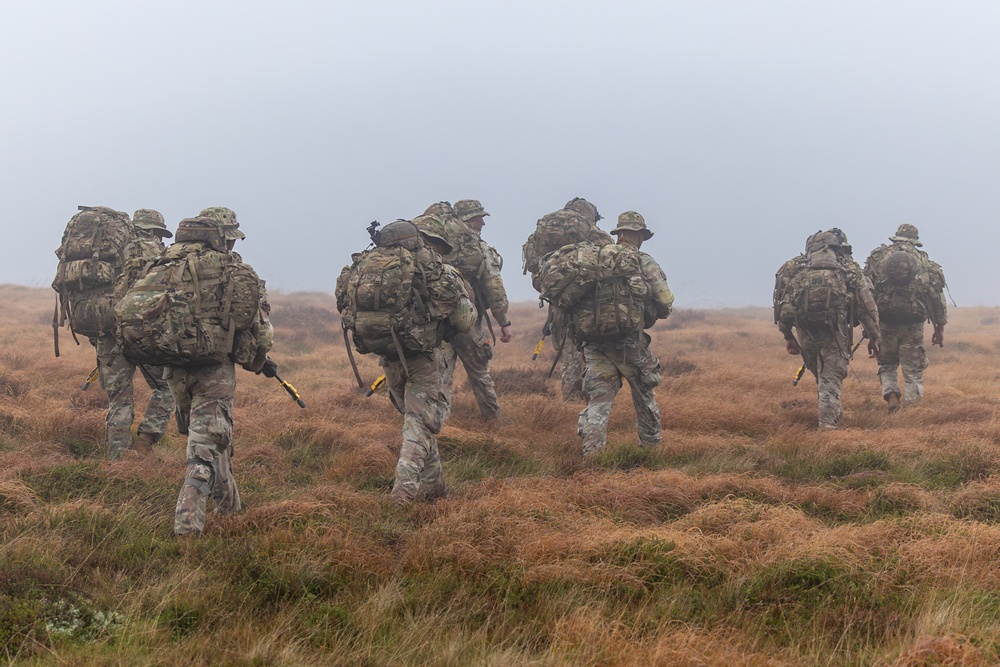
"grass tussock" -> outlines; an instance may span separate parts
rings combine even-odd
[[[234,464],[245,510],[228,518],[211,513],[202,538],[178,541],[170,534],[174,505],[184,472],[185,440],[172,427],[150,456],[107,463],[103,443],[107,399],[99,387],[79,391],[94,362],[91,348],[64,343],[62,359],[51,358],[49,292],[0,285],[6,316],[0,332],[0,598],[0,657],[21,664],[542,665],[985,665],[1000,661],[1000,576],[995,565],[1000,546],[1000,425],[997,421],[996,313],[988,309],[955,312],[946,349],[931,349],[923,402],[888,416],[871,360],[858,356],[844,385],[844,431],[818,432],[814,381],[791,385],[799,361],[787,355],[765,309],[681,310],[653,329],[653,348],[661,360],[663,440],[656,449],[639,449],[627,388],[614,403],[606,450],[583,460],[576,430],[581,404],[560,401],[558,379],[544,377],[555,350],[530,361],[545,312],[528,303],[512,306],[519,338],[497,347],[493,367],[505,420],[484,424],[459,368],[452,414],[438,439],[450,495],[445,499],[398,509],[387,500],[401,443],[401,418],[383,391],[367,399],[357,387],[345,354],[332,296],[321,294],[273,294],[274,357],[310,407],[301,411],[274,381],[241,372],[235,405]],[[368,384],[381,373],[374,359],[360,357],[359,370]],[[138,414],[149,392],[140,381],[136,387]]]

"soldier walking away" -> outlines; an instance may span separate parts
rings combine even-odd
[[[816,377],[818,386],[818,425],[820,429],[837,429],[843,415],[841,403],[841,385],[848,372],[848,366],[851,359],[854,327],[860,324],[863,329],[863,337],[868,339],[868,351],[873,357],[879,353],[880,335],[878,314],[867,279],[852,257],[844,234],[838,229],[814,233],[807,239],[805,252],[785,263],[777,272],[774,293],[774,309],[775,321],[784,337],[787,352],[792,355],[802,355],[805,367]]]
[[[577,421],[584,455],[596,453],[606,446],[608,423],[614,399],[625,380],[629,383],[635,413],[640,447],[654,447],[661,440],[661,416],[653,391],[660,381],[660,363],[650,347],[651,337],[643,330],[670,315],[674,299],[661,268],[649,254],[640,251],[641,245],[653,235],[638,212],[628,211],[618,216],[618,225],[611,233],[618,236],[617,244],[583,242],[562,250],[543,263],[539,282],[544,296],[565,313],[569,339],[577,341],[585,363],[583,389],[588,401]],[[550,291],[552,284],[559,284],[561,288]]]
[[[614,242],[609,234],[597,227],[597,222],[602,219],[595,205],[579,196],[567,202],[562,209],[546,215],[537,221],[535,230],[522,247],[523,273],[532,275],[532,285],[539,291],[538,279],[544,257],[564,246],[587,241],[610,244]],[[576,344],[570,339],[565,314],[550,302],[543,335],[551,334],[554,346],[561,362],[562,397],[564,401],[586,399],[582,381],[584,368],[583,356],[576,348]]]
[[[866,261],[865,272],[873,284],[874,297],[878,310],[882,336],[878,358],[879,366],[878,371],[883,397],[887,402],[890,413],[895,412],[903,405],[912,405],[923,398],[923,373],[928,364],[924,343],[924,321],[933,323],[932,345],[943,346],[945,326],[947,322],[947,302],[944,295],[945,279],[942,269],[921,250],[918,229],[911,224],[901,224],[890,240],[891,244],[884,244],[873,250]],[[901,367],[903,376],[904,388],[901,394],[898,376]]]
[[[458,271],[443,261],[440,255],[425,244],[423,236],[411,221],[399,220],[371,233],[374,247],[352,258],[353,263],[342,270],[336,286],[337,307],[342,316],[346,345],[349,331],[359,354],[379,354],[391,400],[403,415],[402,441],[391,498],[397,505],[406,505],[420,498],[431,500],[446,497],[446,488],[436,438],[447,415],[447,403],[442,389],[441,364],[437,355],[442,342],[457,333],[468,333],[475,323],[476,312]],[[442,239],[442,250],[449,251],[450,245]]]
[[[233,402],[236,382],[235,364],[254,372],[277,368],[267,357],[273,341],[266,287],[254,270],[230,253],[236,239],[235,234],[224,235],[219,220],[203,216],[180,221],[175,241],[138,281],[115,308],[119,318],[119,340],[127,357],[138,363],[158,362],[168,366],[167,379],[177,404],[179,430],[187,436],[187,468],[175,507],[174,534],[198,536],[204,530],[208,497],[213,498],[216,514],[233,514],[242,508],[232,469]],[[164,294],[171,294],[167,308],[162,307]]]
[[[164,248],[159,237],[172,235],[164,227],[160,213],[146,209],[137,210],[135,225],[126,213],[102,206],[81,206],[66,226],[60,246],[56,251],[59,263],[52,285],[58,294],[58,307],[54,317],[55,353],[59,356],[58,327],[66,323],[77,343],[77,334],[86,336],[96,351],[100,382],[109,397],[109,408],[106,419],[106,437],[108,458],[118,461],[133,444],[131,429],[134,417],[133,380],[135,368],[120,352],[114,337],[116,325],[114,307],[121,285],[127,287],[136,270]],[[139,430],[139,446],[145,450],[160,438],[165,430],[173,404],[162,378],[162,369],[142,367],[143,376],[153,391]]]
[[[450,409],[456,360],[461,359],[482,416],[485,420],[498,420],[503,417],[489,368],[495,342],[487,332],[494,333],[487,310],[491,311],[501,331],[501,342],[509,342],[514,337],[508,315],[509,304],[500,273],[502,261],[498,253],[481,239],[480,232],[484,224],[483,216],[488,215],[477,200],[462,200],[451,207],[446,201],[431,205],[425,213],[412,221],[421,231],[443,239],[452,249],[442,254],[444,261],[459,270],[472,289],[473,300],[477,310],[477,318],[472,330],[468,334],[456,333],[451,340],[442,344],[439,358],[442,365],[443,390]]]

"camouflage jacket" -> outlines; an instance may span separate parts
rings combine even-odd
[[[509,303],[501,275],[502,259],[497,251],[481,239],[480,244],[484,256],[483,268],[475,286],[478,306],[483,310],[489,309],[497,323],[501,326],[506,326],[510,324],[508,313]]]
[[[665,319],[671,314],[674,300],[674,296],[668,286],[664,271],[649,254],[639,251],[643,275],[650,287],[650,291],[648,309],[651,315],[655,316],[655,319]],[[647,322],[648,327],[653,323]]]

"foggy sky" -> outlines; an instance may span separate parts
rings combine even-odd
[[[504,276],[512,301],[536,298],[520,267],[520,247],[539,217],[579,195],[597,204],[608,230],[622,210],[641,211],[656,236],[642,247],[661,262],[680,307],[768,305],[777,266],[801,250],[809,233],[836,225],[845,230],[860,261],[904,221],[918,226],[927,251],[943,266],[958,305],[998,305],[995,249],[1000,246],[1000,80],[1000,2],[883,0],[812,2],[796,0],[627,1],[563,0],[290,1],[271,3],[222,0],[139,2],[123,0],[0,2],[0,166],[1,282],[48,286],[61,230],[79,203],[160,210],[170,226],[210,205],[234,208],[248,238],[236,247],[273,289],[331,291],[340,268],[367,243],[367,223],[415,216],[434,201],[479,198],[490,213],[483,235],[506,257]]]

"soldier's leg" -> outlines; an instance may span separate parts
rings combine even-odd
[[[133,393],[133,379],[135,367],[117,348],[115,339],[111,336],[104,336],[94,339],[97,354],[101,385],[108,395],[109,407],[106,419],[106,437],[109,459],[118,461],[133,444],[131,429],[134,418]]]
[[[441,378],[442,388],[442,392],[445,398],[446,406],[446,418],[450,415],[453,393],[454,372],[457,364],[458,354],[454,346],[454,340],[451,342],[445,342],[434,352],[438,361]],[[402,405],[401,401],[398,405]]]
[[[833,337],[820,342],[819,349],[818,401],[819,407],[819,415],[818,424],[820,429],[836,429],[843,415],[841,399],[841,385],[848,372],[848,358],[846,353]]]
[[[182,372],[188,376],[186,384],[191,397],[186,476],[178,498],[175,515],[174,532],[179,535],[201,533],[204,527],[207,496],[211,495],[215,501],[217,511],[229,513],[240,510],[239,494],[230,467],[221,454],[230,452],[232,435],[232,407],[235,388],[235,366],[231,362]]]
[[[879,343],[878,366],[878,375],[881,385],[882,397],[889,402],[891,396],[900,397],[901,393],[898,380],[898,370],[900,363],[900,326],[884,323],[881,326],[881,335]]]
[[[433,357],[424,355],[407,359],[409,375],[401,384],[398,377],[403,373],[400,362],[387,362],[386,369],[387,380],[391,374],[395,376],[389,389],[399,393],[400,384],[406,385],[402,389],[402,402],[404,406],[403,437],[391,498],[398,504],[406,504],[416,499],[424,484],[426,494],[438,496],[445,494],[445,487],[435,434],[439,432],[444,420],[447,406],[441,387],[441,380],[438,361]]]
[[[593,453],[604,447],[607,440],[607,427],[614,398],[622,385],[622,377],[618,368],[605,352],[593,345],[584,345],[583,352],[587,364],[583,379],[584,389],[588,397],[588,404],[581,412],[578,419],[578,433],[582,439],[582,448],[585,455]]]
[[[640,446],[649,447],[657,445],[661,439],[661,414],[655,398],[654,389],[660,382],[660,366],[656,355],[646,347],[640,346],[628,351],[627,362],[627,375],[633,404],[636,414],[637,428]]]
[[[902,371],[904,386],[904,404],[915,404],[923,398],[923,388],[922,384],[923,372],[929,363],[924,345],[924,323],[907,326],[900,339],[899,352],[899,360]]]
[[[165,432],[171,415],[174,411],[175,403],[168,384],[164,377],[165,368],[161,367],[154,367],[138,366],[151,390],[151,394],[145,410],[144,416],[137,429],[140,440],[147,433],[151,444],[159,440]]]
[[[502,415],[498,401],[494,382],[489,371],[489,363],[493,355],[493,349],[489,338],[480,321],[469,334],[462,334],[455,337],[452,344],[465,369],[482,416],[486,419],[500,419]]]
[[[575,347],[572,339],[567,339],[564,345],[561,362],[561,385],[563,401],[569,401],[587,398],[584,376],[586,364],[584,354]]]

